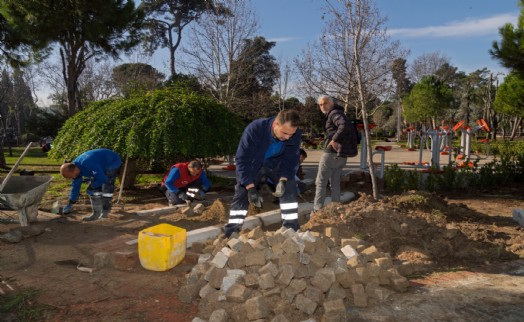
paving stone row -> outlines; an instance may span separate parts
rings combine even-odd
[[[387,299],[392,293],[405,291],[409,284],[408,280],[397,271],[389,254],[378,251],[376,247],[356,238],[346,239],[339,238],[336,228],[327,228],[324,234],[309,231],[299,232],[282,228],[274,232],[265,232],[258,227],[248,232],[226,239],[222,237],[212,241],[192,244],[192,251],[200,253],[197,263],[186,277],[186,282],[179,291],[179,299],[183,302],[189,303],[200,300],[198,317],[192,321],[303,321],[317,317],[324,321],[346,321],[348,310],[352,307],[366,307]]]

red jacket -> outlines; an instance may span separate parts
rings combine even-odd
[[[202,174],[202,172],[197,176],[192,177],[189,172],[188,166],[190,162],[183,162],[172,165],[170,169],[164,176],[162,180],[162,186],[166,186],[166,180],[167,180],[167,187],[171,184],[177,188],[182,188],[186,186],[192,182],[198,179]]]
[[[164,176],[162,182],[162,186],[165,186],[169,191],[177,192],[181,188],[185,187],[194,181],[199,179],[204,174],[203,170],[199,175],[195,176],[191,176],[188,169],[189,161],[184,163],[178,163],[172,166],[168,172]],[[205,180],[204,185],[206,186],[206,182],[209,180]],[[204,187],[208,189],[209,187]]]

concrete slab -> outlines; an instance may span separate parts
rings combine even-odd
[[[274,210],[247,217],[242,228],[252,229],[258,226],[264,226],[281,223],[280,210]],[[223,233],[222,227],[211,226],[187,232],[187,240],[186,245],[189,249],[194,242],[207,240],[215,238]],[[313,208],[313,204],[309,202],[305,203],[299,203],[299,216],[304,216],[310,213]],[[355,194],[351,192],[344,192],[341,196],[341,202],[347,202],[355,198]],[[332,198],[328,197],[325,201],[325,205],[329,204]]]
[[[200,228],[200,229],[193,230],[187,233],[186,246],[188,248],[194,243],[200,241],[211,239],[213,239],[224,233],[223,232],[222,227],[213,226],[209,226],[209,227]]]
[[[134,214],[138,216],[157,215],[170,214],[175,212],[179,210],[179,208],[188,206],[186,204],[182,204],[182,205],[171,206],[169,207],[157,208],[139,211],[138,211]]]

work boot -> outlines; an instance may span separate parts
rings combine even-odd
[[[102,216],[102,209],[103,211],[102,197],[100,196],[90,196],[91,203],[92,207],[92,214],[83,218],[83,221],[92,221],[100,219]]]
[[[232,234],[236,233],[239,234],[241,230],[242,226],[241,224],[232,224],[228,223],[224,228],[224,234],[226,238],[230,238]]]
[[[288,229],[290,228],[294,230],[295,232],[299,230],[300,229],[300,225],[297,219],[293,219],[295,220],[285,220],[282,222],[282,226]]]
[[[112,197],[102,197],[102,213],[101,218],[107,218],[109,213],[110,213],[112,206]]]

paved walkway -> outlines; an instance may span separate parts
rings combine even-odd
[[[392,146],[391,150],[385,152],[385,166],[397,164],[404,169],[422,169],[414,165],[407,165],[402,162],[411,162],[416,164],[420,161],[430,163],[431,159],[431,151],[427,150],[422,150],[422,158],[419,150],[413,151],[409,151],[405,148],[402,148],[395,143],[387,142],[380,142],[379,146]],[[318,163],[322,152],[321,150],[315,150],[307,149],[308,156],[302,165],[307,178],[315,179],[318,167]],[[222,169],[228,164],[224,163],[220,165],[213,165],[208,169],[213,173],[222,176],[231,177],[235,177],[235,171],[230,171]],[[360,161],[362,153],[359,150],[359,155],[348,160],[344,171],[356,171],[360,169]],[[449,164],[450,160],[453,161],[453,158],[448,155],[440,155],[439,165],[442,167]],[[485,157],[485,155],[480,155],[479,165],[482,165],[493,160],[493,156]],[[374,155],[374,162],[380,162],[380,155]],[[476,160],[477,156],[472,154],[472,160]],[[427,168],[427,166],[422,168]]]

